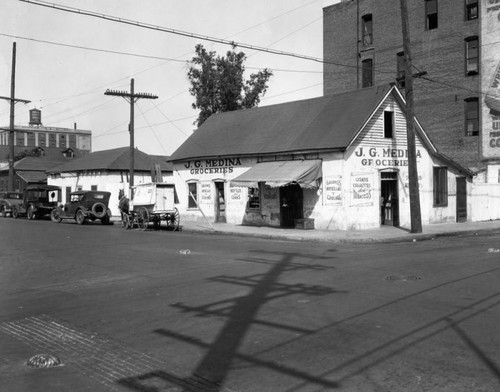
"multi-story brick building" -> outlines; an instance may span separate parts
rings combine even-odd
[[[414,73],[427,72],[424,76],[415,78],[414,93],[416,115],[440,151],[464,165],[476,171],[487,169],[485,178],[489,182],[500,182],[500,112],[494,113],[490,106],[500,103],[500,72],[497,68],[500,60],[500,0],[409,0],[408,2]],[[355,89],[394,82],[404,89],[404,83],[400,77],[404,75],[404,60],[400,0],[344,0],[339,3],[324,8],[324,94],[335,94]]]

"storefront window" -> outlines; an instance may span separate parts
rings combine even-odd
[[[197,183],[193,182],[194,183],[188,183],[188,208],[198,208],[198,204]]]
[[[256,188],[248,188],[248,208],[251,209],[260,209],[260,187]]]

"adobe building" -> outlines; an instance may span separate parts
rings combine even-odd
[[[120,190],[124,190],[128,194],[129,187],[130,147],[122,147],[113,149],[94,152],[77,159],[58,165],[47,170],[48,184],[62,187],[62,203],[68,202],[70,193],[79,190],[98,190],[111,192],[109,206],[114,216],[119,216],[118,202]],[[172,165],[167,162],[169,156],[161,156],[149,155],[136,148],[134,152],[134,184],[147,183],[154,181],[172,182]]]
[[[500,183],[500,47],[500,0],[413,0],[408,2],[411,42],[415,74],[427,73],[415,78],[414,94],[416,114],[424,128],[440,151],[475,172],[484,170],[485,182]],[[404,89],[404,59],[400,5],[400,0],[343,0],[343,2],[323,8],[324,72],[324,95],[337,93],[399,81],[399,87]]]
[[[171,155],[181,218],[263,226],[351,230],[373,228],[388,225],[410,228],[409,188],[405,109],[404,98],[393,84],[351,91],[347,93],[213,115]],[[487,195],[492,194],[471,170],[441,154],[416,119],[416,150],[423,224],[490,219],[498,219],[500,213]],[[492,188],[500,196],[499,186]]]

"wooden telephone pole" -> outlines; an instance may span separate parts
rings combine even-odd
[[[416,159],[416,153],[414,123],[413,77],[412,72],[412,57],[410,41],[408,10],[406,0],[400,0],[401,6],[402,26],[405,68],[405,88],[406,110],[407,136],[408,162],[409,188],[411,227],[411,233],[422,233],[422,228],[420,203],[417,166]]]
[[[134,80],[132,77],[130,87],[130,92],[122,91],[108,90],[103,94],[107,95],[118,96],[122,97],[130,103],[130,121],[129,125],[130,141],[130,152],[129,181],[129,188],[132,188],[134,185],[134,169],[135,165],[134,152],[134,108],[135,102],[139,99],[156,99],[159,97],[153,94],[145,93],[134,93]]]
[[[15,125],[14,127],[15,113],[15,102],[29,103],[29,100],[19,99],[15,98],[15,80],[16,58],[16,42],[13,43],[12,58],[12,63],[11,86],[11,93],[10,97],[0,96],[0,99],[9,100],[10,102],[10,115],[9,138],[9,162],[8,185],[8,191],[14,191],[14,161],[15,157],[14,140],[14,133]]]

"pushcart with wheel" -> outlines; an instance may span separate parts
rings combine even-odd
[[[178,210],[175,206],[175,185],[166,183],[146,183],[144,184],[139,184],[132,188],[132,196],[128,208],[128,212],[122,212],[122,227],[128,229],[136,227],[143,230],[149,229],[150,223],[155,230],[160,229],[162,220],[166,223],[167,228],[171,230],[180,230],[180,216]]]

